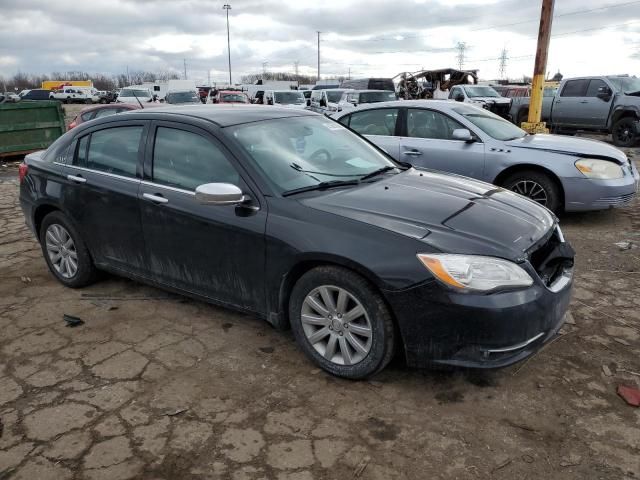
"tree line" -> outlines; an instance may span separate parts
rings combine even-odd
[[[75,80],[92,80],[93,84],[96,89],[110,91],[130,85],[136,85],[146,82],[164,82],[171,80],[179,79],[180,77],[177,73],[169,71],[154,72],[144,71],[132,71],[128,73],[124,73],[109,75],[99,73],[91,74],[81,71],[69,71],[67,72],[53,72],[49,74],[32,74],[23,72],[19,72],[9,77],[0,76],[0,91],[20,91],[24,89],[29,89],[40,88],[43,81],[54,80],[66,81]]]
[[[316,84],[317,76],[299,75],[283,72],[265,72],[262,73],[251,74],[240,77],[243,84],[255,84],[257,80],[270,81],[297,81],[301,84]],[[337,79],[341,81],[347,77],[337,77]]]

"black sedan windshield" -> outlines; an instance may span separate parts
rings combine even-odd
[[[331,120],[319,117],[292,117],[236,126],[231,128],[232,134],[255,163],[280,193],[333,180],[357,180],[382,168],[397,166],[390,159],[343,126]]]

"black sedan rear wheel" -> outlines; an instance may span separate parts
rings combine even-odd
[[[60,282],[69,287],[78,288],[91,284],[97,278],[97,272],[87,247],[74,226],[62,212],[55,211],[45,216],[41,224],[39,237],[44,257],[51,272]]]
[[[366,280],[349,270],[333,266],[314,268],[302,276],[293,288],[289,303],[289,316],[293,332],[300,347],[311,360],[325,370],[337,376],[353,379],[361,379],[373,375],[384,368],[393,356],[395,343],[394,336],[394,325],[390,312],[381,297]]]
[[[561,196],[560,189],[554,179],[545,173],[529,170],[517,172],[509,176],[503,183],[504,187],[517,193],[527,197],[554,212],[558,212],[561,206]]]
[[[621,147],[633,147],[639,137],[635,132],[635,128],[639,120],[633,117],[624,117],[615,123],[612,130],[612,140],[615,145]]]

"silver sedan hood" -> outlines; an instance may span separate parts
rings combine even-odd
[[[506,141],[506,145],[513,148],[523,148],[541,150],[587,158],[599,158],[616,161],[617,163],[624,164],[628,163],[628,159],[624,153],[618,149],[603,142],[594,140],[564,136],[547,134],[536,134],[534,135],[528,135],[522,138]]]

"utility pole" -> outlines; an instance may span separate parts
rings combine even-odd
[[[296,80],[298,79],[299,75],[299,61],[295,61],[294,63],[294,67]]]
[[[500,58],[500,62],[499,67],[500,78],[504,80],[506,77],[506,69],[508,57],[508,52],[505,46],[502,51]]]
[[[464,66],[465,58],[466,43],[464,42],[458,42],[456,46],[457,52],[458,50],[457,59],[459,70],[462,70]]]
[[[187,77],[187,73],[186,58],[183,58],[184,72],[184,78],[186,81]]]
[[[211,82],[210,69],[208,69],[208,84],[206,85],[211,86]]]
[[[347,79],[350,80],[351,80],[351,67],[349,67],[348,70],[348,75]]]
[[[319,82],[320,78],[320,36],[321,32],[317,30],[317,79]]]
[[[127,81],[127,85],[128,87],[131,83],[130,81],[129,68],[127,64],[126,69]]]
[[[232,83],[231,64],[230,49],[230,45],[229,22],[229,11],[231,8],[230,4],[225,4],[222,8],[226,10],[226,23],[227,29],[228,51],[228,60],[229,80],[229,84],[231,87]]]
[[[541,115],[543,95],[545,76],[551,32],[555,0],[542,0],[542,5],[539,30],[537,47],[532,85],[528,117],[527,122],[523,122],[522,128],[530,133],[548,133],[545,122],[541,122]]]
[[[263,75],[263,79],[266,74],[267,72],[267,67],[268,63],[267,61],[263,61],[262,63]]]

